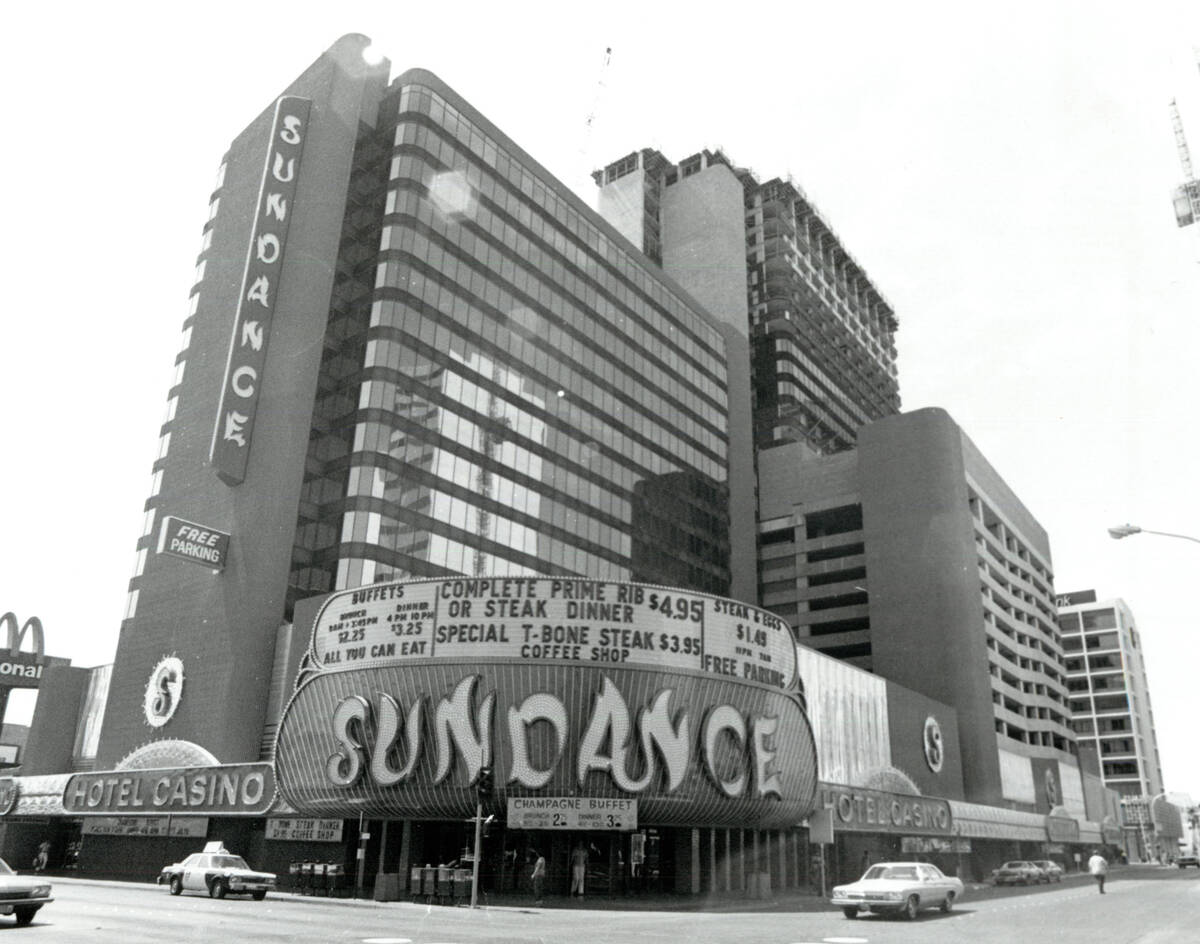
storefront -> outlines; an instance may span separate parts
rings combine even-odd
[[[291,698],[279,720],[273,763],[225,765],[205,761],[203,746],[168,739],[153,742],[152,756],[131,755],[125,769],[14,779],[5,848],[20,834],[18,855],[31,855],[46,832],[89,873],[144,880],[214,839],[283,878],[302,860],[332,865],[368,894],[380,875],[399,895],[408,891],[412,867],[474,863],[474,818],[478,808],[487,822],[480,857],[481,891],[522,892],[538,855],[548,860],[547,892],[567,894],[580,868],[586,894],[753,892],[807,882],[802,822],[815,807],[816,746],[801,698],[794,642],[788,624],[768,612],[732,600],[647,585],[562,578],[456,578],[373,585],[328,596],[307,610],[312,633]]]
[[[959,847],[954,830],[954,820],[949,801],[925,796],[901,794],[848,786],[821,783],[818,791],[820,808],[828,812],[832,822],[833,842],[826,867],[831,883],[852,881],[860,877],[869,865],[876,862],[912,859],[934,862],[953,875],[958,870],[955,856]]]
[[[950,805],[956,823],[955,830],[957,836],[970,842],[970,853],[966,860],[968,874],[959,876],[965,881],[983,881],[1003,862],[1014,859],[1042,859],[1047,836],[1044,815],[951,800]]]

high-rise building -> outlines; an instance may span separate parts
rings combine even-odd
[[[675,164],[655,150],[636,151],[596,172],[600,212],[716,314],[747,326],[752,360],[755,444],[760,448],[795,441],[822,455],[852,448],[861,425],[898,412],[900,405],[894,336],[898,325],[893,309],[799,186],[787,179],[759,182],[750,171],[734,166],[722,152],[703,151]]]
[[[897,417],[892,313],[800,192],[779,180],[763,185],[710,152],[673,166],[644,152],[605,180],[602,203],[629,190],[635,214],[609,225],[433,74],[367,60],[365,36],[344,36],[235,139],[221,164],[205,228],[118,649],[112,671],[50,667],[21,775],[3,784],[3,854],[27,862],[40,842],[77,853],[80,872],[145,880],[147,869],[218,838],[271,872],[298,861],[339,862],[379,898],[430,893],[427,863],[459,859],[477,812],[500,821],[476,858],[484,891],[513,893],[525,863],[545,854],[551,891],[566,894],[571,846],[588,836],[587,894],[762,892],[859,874],[862,860],[917,854],[981,875],[1004,859],[1040,855],[1046,842],[1098,843],[1109,835],[1087,778],[1082,789],[1056,709],[1065,699],[1054,645],[1046,535],[955,426],[938,411]],[[762,463],[764,592],[777,613],[757,607],[755,398]],[[830,811],[835,842],[814,858],[803,823],[819,806]]]
[[[879,420],[860,429],[857,449],[831,456],[815,457],[796,444],[759,452],[762,604],[791,622],[801,642],[953,707],[958,713],[966,794],[969,800],[1049,811],[1057,805],[1083,808],[1082,782],[1069,723],[1066,675],[1055,615],[1051,549],[1044,529],[965,434],[943,410],[925,409]]]
[[[271,748],[267,706],[281,701],[293,603],[302,597],[381,580],[449,575],[567,575],[652,582],[753,599],[753,476],[750,456],[731,450],[726,338],[739,339],[483,116],[432,74],[414,69],[388,82],[389,63],[364,61],[365,36],[340,39],[234,140],[221,164],[210,204],[116,658],[97,764],[110,767],[170,724],[171,736],[201,745],[219,762],[252,761]],[[733,541],[752,550],[731,559],[731,491],[740,517]]]
[[[1129,606],[1119,598],[1098,600],[1094,589],[1058,595],[1058,620],[1065,654],[1070,717],[1080,748],[1088,747],[1096,752],[1105,785],[1125,796],[1154,796],[1164,790],[1152,708],[1139,633]]]

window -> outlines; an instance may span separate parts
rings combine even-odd
[[[1108,609],[1104,610],[1087,611],[1082,614],[1083,618],[1083,626],[1085,630],[1098,629],[1114,629],[1117,625],[1115,610]]]

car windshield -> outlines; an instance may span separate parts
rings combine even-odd
[[[245,861],[240,856],[226,855],[216,855],[212,857],[212,867],[217,868],[226,868],[247,869],[248,867]]]
[[[872,866],[863,876],[863,880],[877,880],[881,879],[900,880],[916,880],[916,868],[907,866]]]
[[[0,860],[0,875],[12,875],[17,874],[2,860]]]

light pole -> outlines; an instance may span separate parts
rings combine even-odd
[[[1200,544],[1200,538],[1175,533],[1156,531],[1128,524],[1107,528],[1110,538],[1117,540],[1139,533],[1144,533],[1177,538],[1194,542]]]

